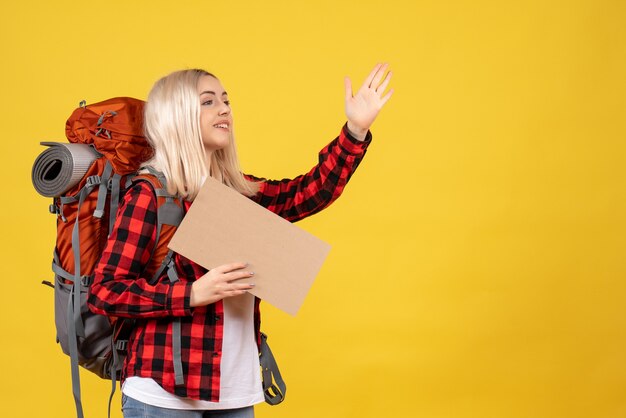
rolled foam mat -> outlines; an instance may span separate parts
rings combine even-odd
[[[75,186],[85,174],[93,162],[101,156],[92,146],[84,144],[63,143],[49,142],[41,142],[41,144],[49,147],[38,156],[33,165],[32,172],[32,181],[35,188],[41,195],[48,197],[56,197],[60,196],[65,192]]]

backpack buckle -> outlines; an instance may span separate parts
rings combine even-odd
[[[92,276],[88,275],[82,275],[81,278],[80,283],[81,281],[81,286],[88,287],[92,282]]]
[[[60,217],[63,222],[66,223],[67,221],[63,213],[63,204],[62,202],[60,207],[55,204],[57,203],[53,203],[49,205],[49,211],[50,213]]]
[[[128,340],[119,340],[115,341],[115,348],[119,351],[126,351]]]
[[[93,186],[98,185],[101,183],[101,179],[99,175],[92,175],[94,176],[89,176],[86,181],[86,185],[89,186]]]

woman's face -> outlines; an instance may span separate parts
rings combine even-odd
[[[202,138],[205,148],[209,151],[213,151],[224,148],[230,143],[232,131],[232,116],[227,94],[224,90],[219,80],[211,76],[206,75],[201,77],[198,83],[198,91],[201,107],[200,121]]]

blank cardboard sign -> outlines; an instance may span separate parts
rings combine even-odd
[[[249,292],[256,296],[293,316],[297,313],[330,250],[329,245],[237,192],[213,179],[208,178],[169,244],[169,248],[208,269],[223,264],[240,261],[249,263],[249,269],[255,272],[255,276],[245,281],[255,283],[255,288]]]

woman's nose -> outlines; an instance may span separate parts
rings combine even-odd
[[[222,115],[226,115],[230,113],[230,107],[226,103],[222,102],[219,109],[219,114]]]

